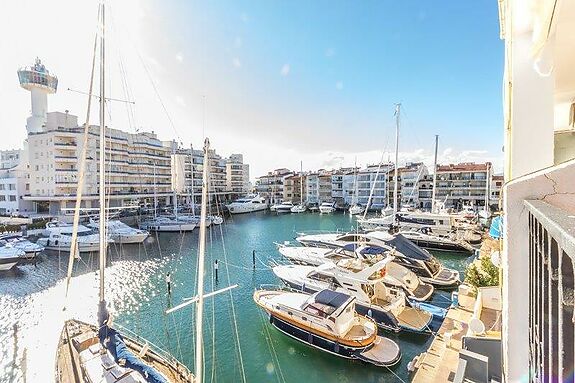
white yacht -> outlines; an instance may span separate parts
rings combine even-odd
[[[390,286],[377,274],[372,278],[370,274],[371,270],[366,270],[355,275],[339,272],[337,268],[332,265],[321,267],[294,265],[278,266],[273,269],[274,273],[290,287],[312,293],[328,289],[354,296],[357,300],[355,308],[358,313],[372,318],[380,327],[394,332],[398,332],[403,330],[418,333],[432,333],[431,324],[434,316],[426,311],[411,307],[408,303],[404,292],[399,288]]]
[[[395,258],[394,262],[407,268],[412,271],[423,281],[442,288],[455,287],[460,283],[460,277],[458,271],[444,267],[432,254],[416,245],[401,234],[390,234],[384,231],[374,231],[369,233],[323,234],[303,235],[297,236],[296,241],[309,248],[321,248],[328,249],[323,254],[329,253],[329,249],[343,248],[345,251],[340,252],[341,256],[346,254],[350,257],[356,257],[355,248],[365,244],[373,248],[370,252],[374,253],[391,251]],[[311,249],[306,251],[308,257],[316,257]],[[291,251],[286,248],[284,252]]]
[[[72,225],[57,223],[47,223],[44,233],[48,237],[43,237],[38,239],[37,243],[42,246],[47,250],[62,252],[69,252],[72,241],[73,227]],[[78,225],[77,232],[77,239],[79,252],[88,252],[99,251],[99,235],[92,230],[92,229],[82,225]],[[108,243],[112,241],[109,238]]]
[[[269,207],[268,206],[264,198],[258,195],[249,195],[247,196],[236,200],[226,206],[231,214],[238,214],[255,212],[265,210]]]
[[[363,214],[366,208],[358,204],[355,204],[351,206],[350,207],[348,211],[350,215],[356,215]]]
[[[177,218],[178,220],[191,222],[196,224],[197,228],[200,224],[200,216],[195,215],[191,214],[179,214]],[[212,221],[210,217],[206,217],[205,220],[206,227],[210,227],[212,223]],[[175,217],[170,217],[173,218]]]
[[[292,201],[285,201],[280,204],[276,205],[275,212],[280,213],[290,213],[292,208],[295,206]]]
[[[178,218],[174,218],[165,216],[159,216],[154,218],[144,221],[140,223],[140,229],[149,231],[158,232],[182,232],[193,231],[197,226],[195,222]]]
[[[389,367],[399,362],[401,355],[399,346],[393,341],[383,336],[379,336],[375,322],[370,318],[357,314],[354,309],[356,299],[346,294],[327,290],[323,290],[312,295],[280,290],[256,290],[253,296],[254,302],[269,314],[269,322],[281,332],[305,344],[334,355],[350,359],[356,359],[382,367]]]
[[[325,214],[327,214],[335,212],[336,210],[335,204],[331,202],[324,202],[320,204],[319,209],[320,213]]]
[[[356,257],[350,256],[345,256],[342,252],[326,254],[322,257],[304,253],[304,256],[295,252],[290,253],[284,252],[286,257],[290,256],[294,261],[296,260],[303,264],[320,265],[315,267],[332,269],[342,274],[346,274],[353,278],[358,278],[365,276],[366,270],[373,270],[368,276],[372,279],[376,277],[375,271],[379,272],[383,282],[387,285],[403,289],[408,297],[417,301],[424,301],[430,298],[434,291],[434,287],[422,281],[416,274],[405,267],[395,262],[393,256],[388,254],[379,254],[369,255],[369,258],[362,255]],[[364,252],[371,252],[370,247],[366,247]]]
[[[9,234],[0,236],[0,245],[4,246],[13,247],[24,251],[24,259],[33,259],[44,250],[44,247],[38,244],[32,242],[22,236],[13,234]]]
[[[107,223],[107,231],[108,235],[114,242],[122,244],[141,243],[145,241],[149,237],[149,232],[147,231],[133,228],[124,223],[119,220],[108,220]],[[91,221],[88,226],[96,230],[97,230],[100,224],[96,221]]]
[[[392,208],[389,206],[381,210],[381,216],[374,217],[368,218],[363,218],[357,220],[361,228],[365,230],[386,230],[395,224],[395,216]]]
[[[307,211],[307,206],[305,203],[301,203],[299,204],[294,206],[289,210],[293,213],[303,213]]]
[[[0,271],[4,271],[9,270],[17,264],[21,259],[25,257],[25,253],[23,250],[8,246],[2,246],[0,249]]]

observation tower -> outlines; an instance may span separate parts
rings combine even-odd
[[[21,87],[31,92],[31,115],[27,120],[27,133],[41,132],[46,123],[47,107],[47,95],[55,93],[57,90],[58,81],[57,77],[51,74],[41,62],[40,58],[36,58],[34,66],[26,67],[18,69],[18,76]]]

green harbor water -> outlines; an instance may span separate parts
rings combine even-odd
[[[416,355],[426,350],[431,337],[411,335],[388,335],[399,343],[403,360],[391,371],[336,357],[308,347],[285,336],[271,326],[263,312],[253,303],[252,296],[254,289],[265,284],[279,285],[269,266],[272,261],[282,261],[273,242],[294,241],[297,232],[351,230],[355,221],[346,215],[292,214],[280,215],[263,212],[230,217],[222,226],[213,226],[208,230],[205,293],[235,284],[240,285],[230,293],[223,293],[205,300],[204,345],[206,382],[241,382],[244,374],[247,382],[385,382],[408,381],[407,363]],[[112,246],[110,253],[110,263],[106,276],[107,293],[117,322],[171,353],[193,370],[194,364],[194,304],[166,316],[165,310],[196,294],[198,230],[185,234],[162,233],[151,238],[144,245]],[[60,326],[52,317],[61,315],[66,255],[43,255],[39,265],[24,265],[0,274],[0,352],[0,381],[22,381],[24,376],[47,377],[53,375],[53,356],[41,361],[42,355],[53,353]],[[67,315],[94,321],[97,299],[96,256],[85,256],[76,265]],[[436,254],[445,265],[462,271],[469,260],[466,254]],[[445,308],[450,300],[450,291],[437,291],[432,300]],[[174,290],[170,299],[166,292],[165,274],[170,272]],[[217,258],[219,265],[219,279],[216,284],[212,264]],[[256,251],[256,266],[252,266],[252,253]],[[42,336],[52,340],[44,342]]]

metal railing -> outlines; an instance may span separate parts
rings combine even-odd
[[[575,325],[574,306],[574,271],[575,249],[575,217],[563,210],[540,200],[524,201],[528,211],[529,241],[529,332],[530,380],[539,382],[570,381],[573,377],[575,351],[574,344]]]

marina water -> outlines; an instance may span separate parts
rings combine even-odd
[[[208,230],[206,260],[206,293],[235,284],[240,285],[230,293],[225,292],[205,300],[204,349],[206,382],[241,382],[244,374],[247,382],[385,382],[408,381],[407,363],[416,355],[426,350],[432,337],[412,334],[385,335],[398,342],[402,352],[402,362],[390,370],[339,358],[306,346],[282,334],[270,325],[267,317],[253,302],[252,295],[255,288],[265,284],[280,285],[270,268],[270,262],[283,262],[273,243],[293,242],[298,232],[325,231],[349,231],[355,228],[355,219],[343,214],[322,215],[309,213],[278,215],[267,212],[231,216],[222,226],[211,226]],[[0,382],[24,381],[41,382],[53,380],[56,346],[64,319],[72,317],[96,323],[97,289],[97,255],[83,255],[81,260],[77,260],[65,310],[64,305],[67,254],[44,255],[38,265],[26,264],[0,274]],[[135,332],[175,356],[193,370],[194,356],[194,304],[166,316],[165,310],[195,295],[198,231],[183,234],[167,233],[152,236],[142,245],[111,245],[106,276],[106,289],[112,303],[115,323]],[[466,255],[455,253],[438,253],[436,257],[448,267],[463,271],[469,260]],[[436,291],[432,302],[444,307],[450,304],[450,291]],[[168,272],[172,282],[172,295],[168,297],[165,279]],[[217,258],[219,266],[217,283],[212,265]],[[252,262],[255,249],[255,268]]]

